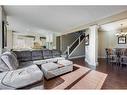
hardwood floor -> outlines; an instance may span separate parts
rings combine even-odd
[[[127,66],[125,66],[121,67],[115,64],[107,64],[105,60],[106,59],[99,59],[99,62],[97,67],[96,68],[87,64],[84,60],[84,58],[77,58],[79,59],[74,59],[72,60],[74,64],[78,64],[78,65],[90,68],[90,69],[98,71],[104,73],[108,74],[108,75],[101,89],[127,89]],[[59,77],[55,77],[57,78],[54,78],[50,80],[48,80],[44,79],[44,82],[39,82],[38,84],[29,86],[22,89],[29,89],[34,87],[35,86],[45,84],[45,87],[43,88],[47,89],[51,89],[55,87],[65,81],[61,78]],[[76,70],[79,68],[74,68],[74,70]]]
[[[73,64],[78,64],[84,66],[95,70],[98,71],[108,74],[108,75],[102,87],[102,89],[127,89],[127,66],[123,66],[121,67],[115,64],[112,64],[106,63],[105,59],[99,59],[99,63],[97,67],[96,68],[87,64],[84,60],[84,58],[77,58],[79,59],[75,59],[71,60],[75,63]]]

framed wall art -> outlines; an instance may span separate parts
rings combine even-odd
[[[118,44],[126,44],[126,36],[121,36],[119,37],[118,38]]]

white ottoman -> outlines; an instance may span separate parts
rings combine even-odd
[[[58,62],[56,63],[64,65],[65,66],[73,65],[73,62],[68,60],[58,60]]]
[[[60,60],[65,60],[65,58],[63,57],[56,57],[54,58],[46,59],[47,64],[48,63],[52,62],[56,62]]]
[[[59,61],[57,62],[59,63],[54,63],[52,62],[44,64],[41,65],[42,70],[46,79],[49,79],[63,74],[69,72],[73,70],[73,62],[68,60],[61,60]]]
[[[56,62],[60,60],[65,60],[65,58],[63,57],[54,57],[56,58],[52,58],[43,60],[37,60],[33,61],[33,64],[39,65],[47,63]]]

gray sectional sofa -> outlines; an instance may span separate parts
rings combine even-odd
[[[19,51],[13,51],[16,55],[19,62],[35,61],[38,60],[51,59],[52,58],[61,57],[61,52],[57,50],[53,49],[55,50],[50,50],[47,49],[43,50],[33,50]]]
[[[43,50],[32,50],[18,51],[13,51],[16,55],[19,62],[20,66],[25,67],[26,67],[32,64],[41,65],[43,63],[55,62],[61,59],[65,59],[65,57],[61,57],[61,52],[57,50],[53,49],[54,50],[45,49]]]
[[[32,84],[41,80],[42,82],[43,77],[47,78],[48,79],[52,78],[65,73],[69,72],[73,70],[73,62],[70,61],[65,59],[64,57],[61,57],[61,52],[57,50],[50,50],[47,49],[43,50],[37,50],[13,51],[8,51],[2,54],[1,53],[0,60],[0,89],[15,89],[24,87]]]
[[[43,79],[43,72],[39,69],[37,65],[32,64],[26,67],[24,67],[20,66],[20,65],[17,59],[15,54],[12,52],[7,51],[7,52],[4,53],[0,55],[0,89],[15,89],[24,87],[34,83]]]

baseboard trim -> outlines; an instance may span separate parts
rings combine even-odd
[[[90,65],[96,67],[98,64],[98,62],[95,62],[95,64],[93,64],[88,60],[85,58],[85,61]]]
[[[67,59],[73,59],[85,57],[85,55],[83,55],[79,56],[70,57]]]
[[[104,56],[98,56],[98,58],[107,58]]]
[[[85,61],[89,64],[90,63],[85,57]]]

